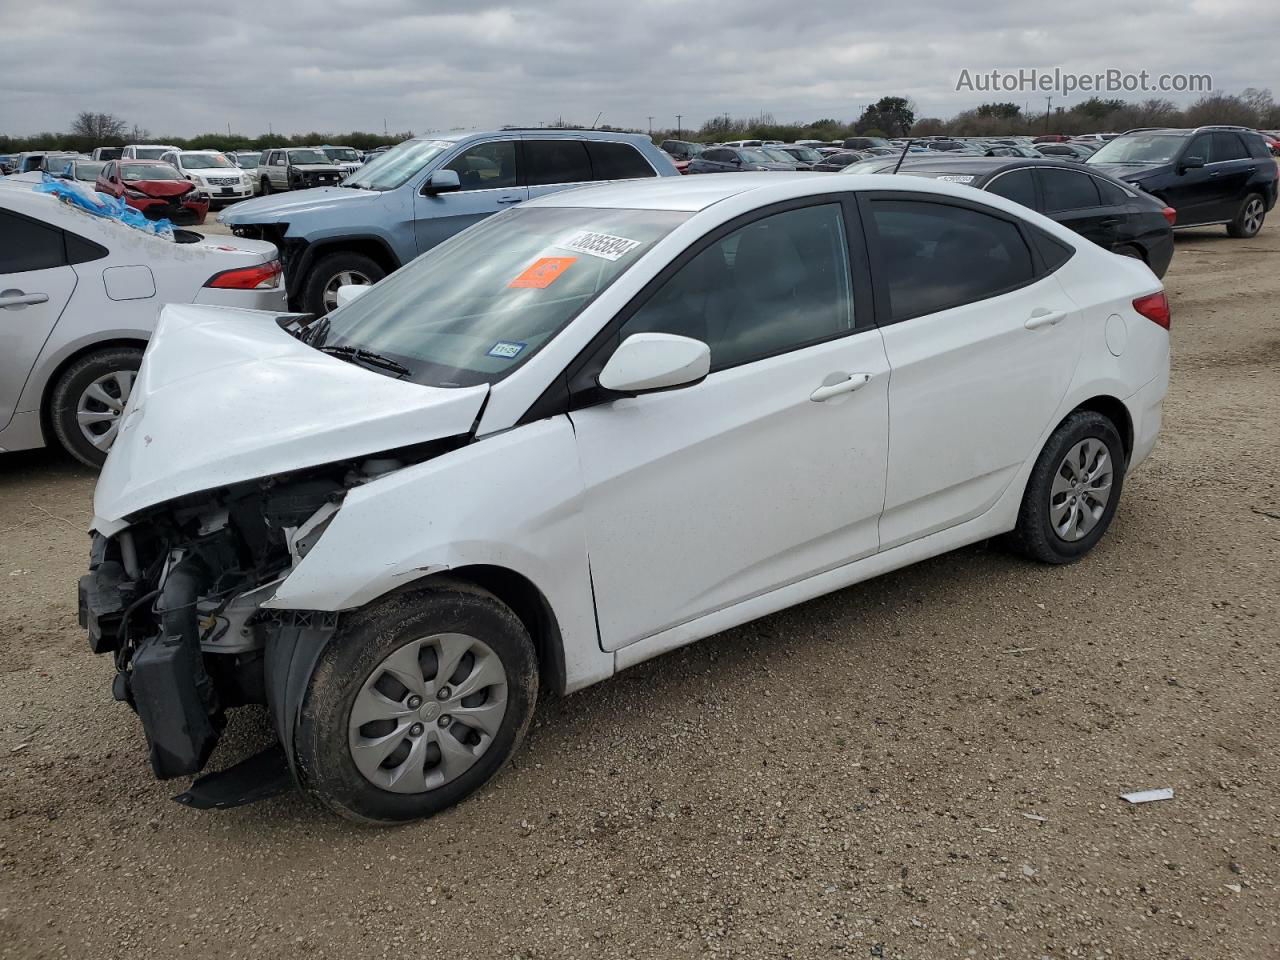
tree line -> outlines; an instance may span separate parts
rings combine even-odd
[[[655,130],[650,133],[657,143],[669,138],[713,142],[747,139],[768,139],[792,142],[802,139],[831,141],[858,135],[895,137],[1028,135],[1118,132],[1141,126],[1194,127],[1209,124],[1231,124],[1270,130],[1280,129],[1280,108],[1269,89],[1247,88],[1239,94],[1207,94],[1182,109],[1167,99],[1151,98],[1139,101],[1093,97],[1072,106],[1040,111],[1012,101],[986,103],[948,118],[917,117],[915,105],[906,97],[886,96],[865,107],[854,121],[827,117],[810,122],[779,122],[769,113],[737,118],[725,114],[712,117],[696,129]],[[260,150],[275,147],[335,144],[368,150],[414,137],[412,130],[393,134],[313,132],[285,135],[271,133],[252,137],[237,133],[207,133],[192,137],[157,136],[114,115],[86,111],[79,113],[66,133],[45,132],[24,138],[0,134],[0,153],[56,149],[86,152],[96,147],[146,142],[170,144],[187,149]],[[561,119],[552,128],[582,126]],[[599,129],[627,130],[605,125]]]

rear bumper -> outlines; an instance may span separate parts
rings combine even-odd
[[[205,287],[201,289],[194,300],[195,304],[222,306],[282,313],[288,311],[288,299],[284,283],[275,288],[259,290],[236,290]]]
[[[1167,365],[1160,373],[1125,401],[1133,426],[1133,445],[1127,471],[1132,472],[1147,458],[1155,447],[1162,424],[1162,407],[1169,383],[1169,372]]]

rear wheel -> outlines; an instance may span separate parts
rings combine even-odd
[[[59,443],[75,458],[92,467],[100,467],[116,437],[143,353],[140,348],[118,347],[95,352],[76,361],[60,377],[50,396],[49,419]]]
[[[260,180],[260,193],[263,195],[268,195],[272,193],[273,189],[269,175],[264,174]]]
[[[313,798],[349,819],[384,824],[430,816],[458,802],[490,779],[514,752],[527,729],[537,697],[538,671],[532,642],[520,619],[493,595],[464,583],[443,583],[427,591],[393,597],[344,618],[309,681],[294,743],[301,784]]]
[[[373,260],[365,255],[349,251],[342,251],[323,256],[311,269],[303,286],[302,303],[304,311],[320,316],[337,308],[337,289],[345,285],[366,285],[375,283],[385,277],[385,271]]]
[[[1052,433],[1029,477],[1015,530],[1009,536],[1010,545],[1021,554],[1045,563],[1058,564],[1073,563],[1088,553],[1105,534],[1117,508],[1124,478],[1125,458],[1122,441],[1111,419],[1092,411],[1075,411]]]
[[[1265,204],[1262,197],[1257,194],[1250,194],[1242,202],[1236,216],[1227,226],[1228,235],[1235,238],[1250,238],[1258,234],[1263,224],[1266,213]]]

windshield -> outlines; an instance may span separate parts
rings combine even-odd
[[[95,181],[97,177],[105,166],[107,162],[81,161],[74,164],[74,175],[77,180],[91,182]]]
[[[1186,137],[1175,135],[1162,135],[1138,134],[1119,137],[1107,143],[1089,157],[1087,162],[1094,163],[1145,164],[1171,162],[1186,141]]]
[[[332,161],[351,162],[358,162],[358,157],[353,148],[330,147],[321,149],[327,158]]]
[[[487,219],[425,253],[359,297],[316,323],[314,335],[303,331],[300,338],[325,349],[347,347],[382,355],[408,368],[407,379],[432,387],[461,387],[498,381],[530,358],[659,240],[691,215],[680,211],[548,207],[513,209]]]
[[[773,163],[778,161],[760,148],[754,148],[750,149],[739,149],[738,152],[744,161],[750,163]],[[793,158],[787,157],[786,161],[791,162]]]
[[[254,167],[258,165],[261,153],[242,153],[234,156],[234,160],[237,165],[243,168]]]
[[[184,179],[172,165],[165,163],[126,163],[121,166],[121,177],[125,180],[179,180]]]
[[[147,148],[149,147],[140,147],[135,149],[136,158],[147,160],[155,160],[160,158],[167,150],[163,147]]]
[[[775,162],[794,163],[796,158],[786,151],[779,148],[769,147],[758,148],[760,152],[764,153],[769,159]]]
[[[822,160],[822,155],[812,148],[801,146],[794,146],[788,148],[784,151],[793,157],[805,162],[818,162]]]
[[[328,164],[328,160],[323,154],[316,150],[308,149],[295,149],[287,151],[291,163],[295,165],[318,164]]]
[[[184,168],[191,169],[229,168],[235,166],[223,154],[188,153],[180,154],[181,163]]]
[[[421,140],[410,140],[393,147],[370,161],[354,174],[345,180],[342,186],[375,190],[390,190],[400,186],[443,152],[455,146],[453,141]]]

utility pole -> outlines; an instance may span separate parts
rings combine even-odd
[[[1045,134],[1049,133],[1050,114],[1052,103],[1052,95],[1046,97],[1047,103],[1045,119]]]
[[[384,118],[384,137],[388,135],[388,129],[387,122],[386,118]]]
[[[649,115],[648,120],[648,124],[649,134],[652,138],[653,129],[653,125],[652,125],[654,117]]]
[[[677,114],[677,139],[681,139],[682,127],[682,115]]]

